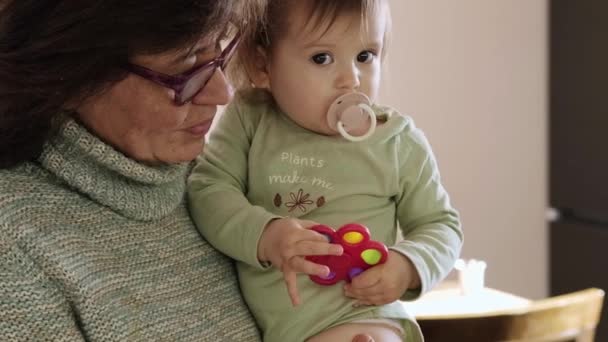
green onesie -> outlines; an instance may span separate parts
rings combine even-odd
[[[311,281],[307,275],[299,273],[297,284],[302,304],[293,308],[279,269],[263,266],[257,258],[258,242],[265,225],[274,218],[289,216],[318,222],[336,228],[353,221],[369,227],[372,239],[381,241],[394,250],[407,256],[419,272],[422,286],[420,290],[406,292],[401,299],[412,300],[430,289],[448,273],[460,252],[463,239],[458,214],[450,204],[449,197],[442,185],[435,160],[426,138],[410,119],[387,107],[374,106],[379,124],[374,134],[363,142],[350,142],[339,136],[323,136],[298,126],[271,103],[256,101],[250,96],[240,95],[229,106],[212,132],[203,156],[189,179],[189,194],[191,213],[200,231],[212,245],[237,261],[241,290],[260,327],[266,342],[302,341],[332,326],[356,320],[394,317],[403,323],[407,340],[422,341],[420,331],[412,316],[407,311],[407,302],[397,301],[384,306],[352,308],[353,300],[343,295],[343,282],[330,286],[321,286]],[[399,228],[404,239],[397,239]]]

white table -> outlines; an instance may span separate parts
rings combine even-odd
[[[403,302],[409,312],[415,315],[416,319],[420,320],[425,319],[434,319],[451,318],[484,315],[505,311],[511,311],[519,309],[525,309],[531,302],[531,300],[508,293],[494,289],[485,287],[472,294],[463,295],[455,282],[448,282],[443,284],[436,289],[430,291],[417,300],[412,302]]]

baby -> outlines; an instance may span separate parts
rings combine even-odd
[[[218,249],[236,260],[241,289],[267,341],[350,341],[357,333],[368,333],[377,341],[422,341],[422,335],[414,319],[407,311],[407,300],[415,299],[430,289],[448,273],[459,255],[463,238],[458,215],[441,183],[436,161],[425,137],[409,118],[388,107],[376,104],[390,23],[388,0],[270,0],[267,12],[267,25],[261,26],[255,40],[242,42],[236,62],[240,67],[235,73],[244,79],[234,100],[219,119],[204,153],[189,180],[189,201],[192,215],[202,234]],[[357,223],[368,227],[372,239],[389,246],[387,262],[370,268],[348,282],[323,287],[308,277],[331,277],[330,267],[312,262],[307,256],[343,254],[343,247],[329,242],[325,236],[309,228],[321,223],[336,229],[348,223]]]

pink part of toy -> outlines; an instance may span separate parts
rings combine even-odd
[[[329,227],[324,225],[318,225],[310,228],[326,236],[331,243],[343,245],[344,253],[339,256],[322,255],[324,256],[307,256],[306,259],[316,263],[328,266],[330,269],[330,274],[326,277],[310,276],[311,280],[320,285],[332,285],[342,280],[349,282],[355,277],[367,269],[376,265],[384,263],[388,256],[388,250],[385,245],[377,241],[371,240],[369,231],[365,226],[355,223],[351,223],[343,226],[336,231]]]

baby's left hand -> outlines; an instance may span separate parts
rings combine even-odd
[[[418,273],[409,258],[397,252],[390,250],[388,256],[387,261],[383,264],[372,267],[353,279],[351,283],[344,286],[344,291],[345,295],[358,300],[357,305],[381,305],[393,302],[398,299],[404,294],[406,290],[420,287],[420,278]]]

